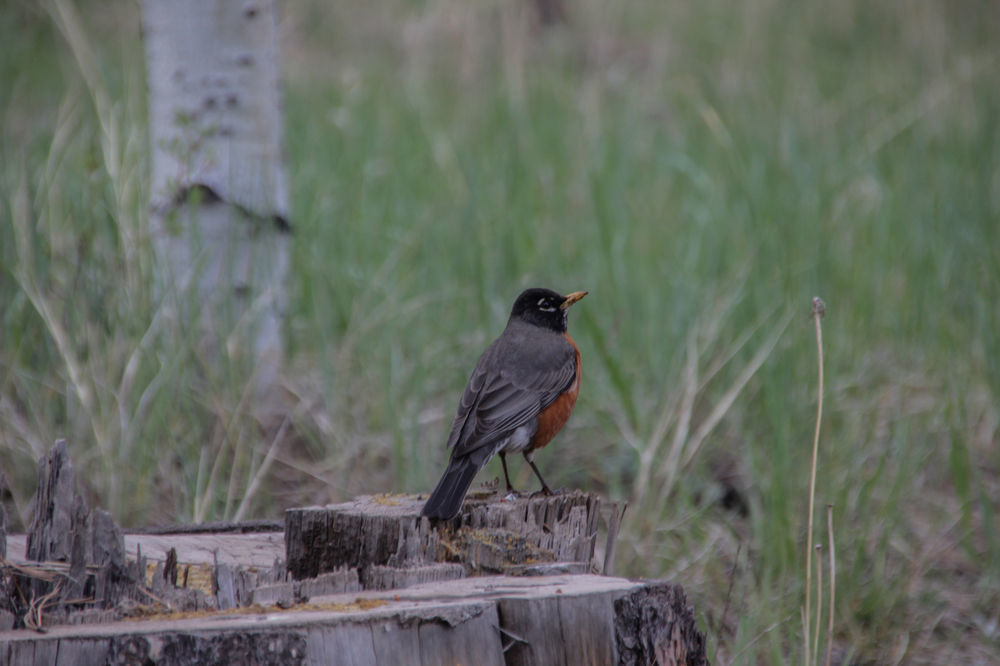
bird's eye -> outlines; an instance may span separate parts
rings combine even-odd
[[[537,302],[537,306],[540,311],[549,312],[554,312],[557,308],[550,304],[549,298],[543,297]]]

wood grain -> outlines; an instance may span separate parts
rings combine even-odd
[[[600,519],[600,499],[578,491],[546,496],[540,495],[508,499],[491,492],[470,494],[460,514],[451,521],[432,522],[420,516],[424,497],[412,495],[365,496],[337,505],[289,509],[286,513],[285,541],[289,571],[294,578],[308,578],[342,566],[357,568],[367,589],[387,584],[396,585],[408,576],[390,574],[386,567],[402,572],[440,563],[460,563],[468,575],[509,571],[531,565],[559,562],[580,563],[585,571],[591,569]],[[432,569],[433,575],[452,570]]]

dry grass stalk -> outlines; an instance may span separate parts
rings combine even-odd
[[[665,399],[649,438],[641,439],[627,423],[619,423],[622,433],[639,452],[638,472],[632,495],[632,503],[642,507],[664,507],[675,489],[679,476],[693,461],[710,435],[730,411],[737,399],[773,351],[792,317],[791,313],[784,315],[715,402],[708,414],[696,423],[694,406],[704,394],[709,383],[748,344],[750,339],[774,312],[769,312],[728,346],[713,354],[712,348],[720,344],[722,323],[735,304],[735,298],[730,298],[719,303],[709,316],[688,335],[680,395],[674,394]],[[646,513],[641,509],[632,514],[634,521]],[[673,432],[668,447],[667,440],[672,427]],[[654,497],[652,488],[658,488]]]
[[[831,661],[833,640],[834,618],[835,584],[835,576],[836,568],[833,523],[833,504],[827,504],[827,520],[829,547],[829,568],[830,572],[829,589],[829,601],[826,654],[825,655],[825,666],[829,666]]]
[[[822,611],[822,594],[823,590],[822,571],[822,561],[821,557],[822,545],[817,543],[815,550],[817,556],[816,563],[816,571],[817,577],[816,588],[817,592],[816,607],[816,622],[813,637],[812,653],[818,657],[818,652],[820,628],[820,623]]]
[[[812,315],[815,324],[818,366],[818,389],[817,410],[810,473],[807,530],[806,567],[806,595],[804,611],[804,664],[808,666],[812,663],[810,656],[810,606],[812,555],[813,521],[819,436],[822,416],[823,398],[823,370],[822,331],[821,320],[825,313],[825,303],[818,297],[814,297],[812,303]]]

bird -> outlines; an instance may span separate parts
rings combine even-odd
[[[552,494],[533,459],[533,452],[549,443],[567,422],[576,403],[580,387],[581,367],[580,350],[568,333],[568,308],[586,295],[587,291],[576,291],[564,296],[550,289],[530,288],[521,293],[514,302],[506,328],[481,355],[461,397],[447,441],[451,456],[446,470],[424,505],[421,514],[431,519],[450,520],[458,514],[472,480],[494,455],[500,456],[508,493],[515,493],[508,474],[506,454],[521,452],[541,483],[543,494]]]

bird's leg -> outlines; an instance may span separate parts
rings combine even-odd
[[[501,461],[505,479],[507,492],[510,494],[516,494],[516,491],[513,487],[509,478],[508,470],[505,455],[505,453],[501,451],[498,454]]]
[[[530,452],[525,452],[524,456],[540,481],[543,489],[540,492],[545,495],[552,495],[554,494],[545,481],[533,460],[533,457]]]

